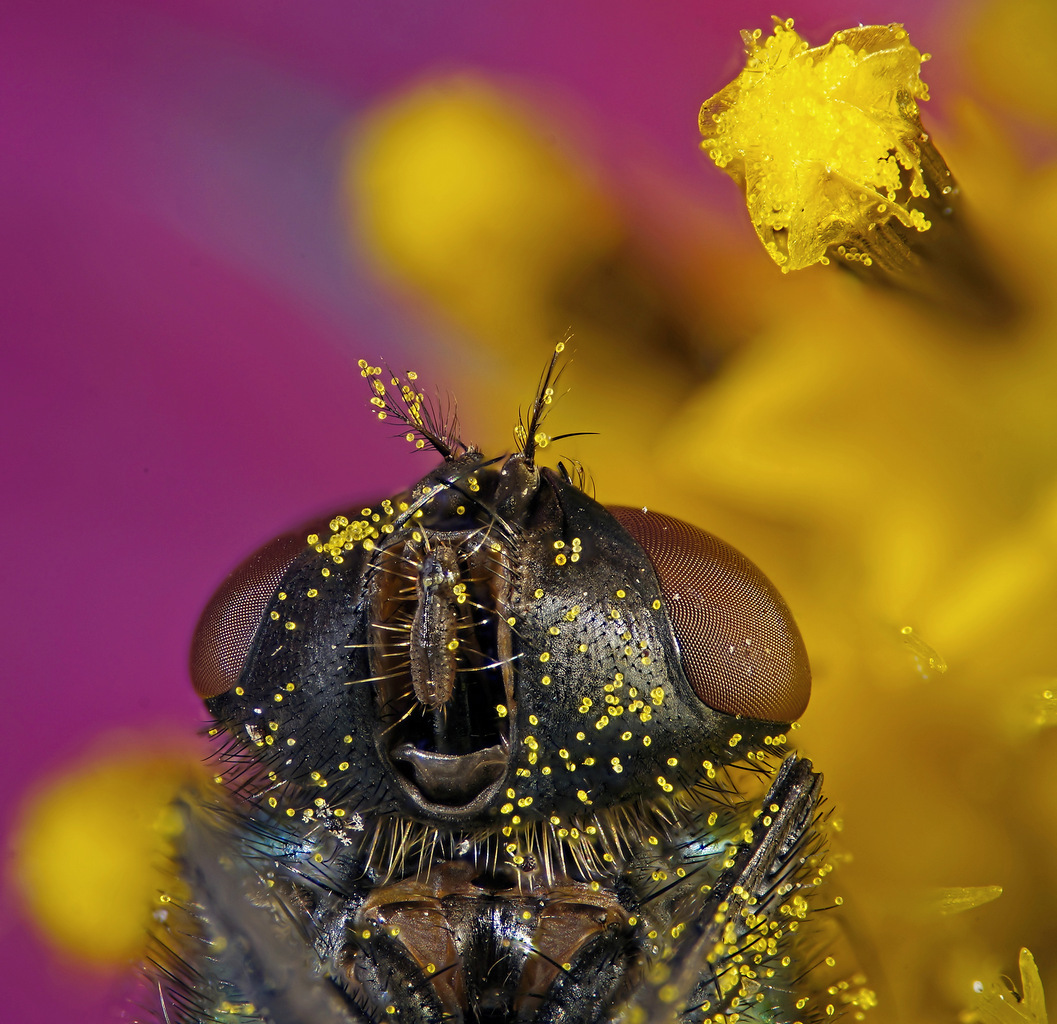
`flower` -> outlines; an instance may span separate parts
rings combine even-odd
[[[180,822],[170,803],[178,791],[193,784],[198,774],[191,749],[163,753],[138,746],[92,758],[39,791],[29,805],[19,830],[14,870],[34,916],[58,946],[77,959],[104,967],[146,957],[146,925],[159,893],[169,882],[170,841]]]

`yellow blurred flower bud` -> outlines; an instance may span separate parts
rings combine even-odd
[[[550,141],[524,105],[481,80],[463,76],[428,81],[379,107],[352,139],[347,160],[346,187],[352,201],[356,235],[379,264],[405,284],[422,290],[463,319],[491,322],[498,309],[525,305],[524,292],[534,295],[584,261],[614,245],[620,228],[607,199],[591,180],[588,172]]]
[[[173,884],[168,862],[171,839],[181,823],[169,804],[178,791],[198,778],[199,771],[192,753],[163,756],[141,749],[130,749],[81,764],[41,789],[26,807],[15,840],[14,876],[29,912],[46,936],[60,949],[82,961],[101,967],[116,966],[142,957],[148,941],[148,924],[161,892]]]
[[[520,398],[519,383],[538,374],[540,346],[572,332],[577,356],[593,367],[591,396],[581,399],[590,413],[608,418],[621,412],[612,397],[633,361],[643,387],[668,396],[713,372],[738,341],[727,317],[717,313],[719,295],[745,285],[746,274],[716,275],[716,282],[686,289],[636,234],[630,216],[583,151],[589,149],[561,109],[535,105],[515,91],[469,75],[428,80],[380,104],[349,136],[343,185],[349,204],[353,239],[381,271],[405,291],[421,297],[489,351],[488,361],[463,367],[465,387],[481,372],[479,411],[494,403],[496,417]],[[495,373],[496,360],[503,360],[504,372]]]

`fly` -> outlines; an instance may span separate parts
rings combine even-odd
[[[414,382],[360,363],[380,418],[401,422],[409,439],[438,453],[441,464],[404,493],[269,543],[231,575],[205,609],[192,646],[192,678],[224,742],[215,791],[183,796],[173,909],[158,933],[156,976],[169,1022],[579,1024],[732,1021],[789,1024],[862,1013],[869,991],[823,964],[814,905],[826,867],[819,778],[808,760],[784,752],[785,730],[807,704],[811,676],[801,636],[781,596],[751,561],[711,534],[661,513],[595,503],[566,470],[536,464],[560,366],[558,345],[511,455],[487,459],[435,413]]]

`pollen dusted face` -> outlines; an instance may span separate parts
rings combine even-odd
[[[295,815],[399,814],[429,825],[496,824],[508,832],[527,822],[571,823],[633,800],[661,798],[707,779],[725,763],[751,758],[804,709],[810,674],[800,636],[784,604],[762,573],[725,543],[689,525],[649,511],[603,507],[587,496],[565,473],[535,466],[535,445],[491,461],[421,419],[421,398],[405,383],[402,409],[374,382],[383,413],[403,415],[444,457],[443,463],[411,490],[352,516],[337,516],[321,530],[275,541],[231,577],[203,616],[195,647],[195,682],[218,722],[266,768],[271,804]],[[553,389],[547,378],[534,411],[531,437],[540,441],[539,423]]]

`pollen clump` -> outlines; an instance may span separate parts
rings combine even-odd
[[[783,271],[796,270],[837,257],[870,264],[869,247],[856,244],[857,237],[894,218],[908,230],[924,232],[932,225],[913,200],[929,197],[921,150],[928,137],[923,134],[916,101],[928,99],[928,90],[918,75],[924,56],[913,46],[901,25],[857,27],[836,33],[827,45],[812,48],[793,30],[793,21],[775,19],[774,35],[762,40],[762,31],[742,32],[747,52],[746,66],[735,80],[703,104],[699,120],[703,150],[744,189],[751,221],[769,254]]]

